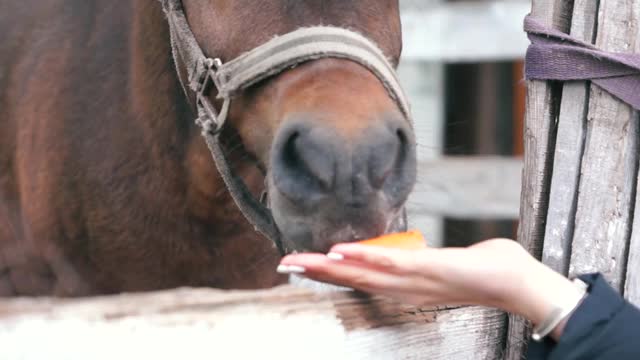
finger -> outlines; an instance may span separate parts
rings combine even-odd
[[[339,254],[342,259],[335,262],[350,262],[355,263],[359,266],[385,273],[399,276],[408,282],[392,288],[395,292],[402,292],[397,295],[405,299],[408,295],[417,298],[428,296],[441,300],[458,302],[466,298],[459,295],[466,293],[452,284],[449,276],[452,265],[456,267],[455,263],[461,254],[459,249],[436,249],[432,248],[416,250],[397,249],[356,244],[338,244],[331,249],[330,254]]]
[[[348,260],[334,261],[321,254],[301,254],[287,256],[281,261],[284,266],[294,266],[305,270],[303,276],[314,280],[356,289],[373,294],[381,295],[398,300],[402,302],[418,306],[447,305],[470,303],[466,297],[457,291],[453,291],[446,283],[419,275],[409,275],[397,274],[381,271],[371,268],[363,267],[362,263]]]
[[[401,275],[365,266],[359,262],[349,260],[337,261],[332,260],[321,254],[300,254],[287,256],[281,261],[281,265],[288,266],[294,266],[295,270],[304,269],[303,275],[314,280],[331,283],[342,286],[346,286],[369,292],[379,293],[382,291],[409,291],[412,289],[420,288],[419,279],[415,277]]]
[[[361,263],[366,266],[388,272],[399,274],[410,274],[414,273],[417,267],[417,258],[420,257],[420,261],[424,263],[427,259],[423,259],[425,250],[410,250],[396,249],[374,246],[355,244],[340,244],[333,247],[327,256],[332,259],[339,260],[353,261]]]

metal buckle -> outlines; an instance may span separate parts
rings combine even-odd
[[[222,61],[218,58],[213,59],[209,58],[204,58],[196,64],[197,69],[195,73],[198,74],[194,82],[196,93],[196,105],[198,113],[198,117],[195,121],[202,129],[202,131],[212,135],[219,133],[223,128],[227,117],[230,100],[229,98],[224,98],[222,108],[218,111],[208,97],[211,86],[215,86],[219,91],[219,85],[216,79],[216,74],[218,70],[222,65]]]

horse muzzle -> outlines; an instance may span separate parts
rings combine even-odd
[[[308,114],[286,122],[276,136],[271,153],[269,179],[269,198],[271,211],[285,241],[291,247],[298,250],[325,251],[336,243],[360,240],[377,236],[394,231],[400,231],[406,228],[403,206],[415,182],[416,174],[415,142],[411,128],[405,118],[383,115],[380,120],[373,121],[360,133],[346,137],[320,121],[312,121],[313,115]]]

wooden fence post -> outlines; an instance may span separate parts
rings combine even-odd
[[[589,84],[584,81],[566,83],[563,85],[561,105],[559,112],[555,151],[547,216],[542,261],[561,274],[568,275],[569,259],[571,253],[571,243],[573,235],[573,221],[566,221],[575,217],[581,160],[584,147],[584,138],[589,100]],[[597,2],[592,0],[575,0],[570,35],[587,42],[594,42],[597,14]]]
[[[544,81],[532,81],[528,83],[525,118],[524,143],[525,149],[521,203],[520,223],[518,233],[518,241],[537,258],[541,257],[543,235],[546,216],[550,178],[550,172],[555,134],[555,100],[559,93],[557,88]],[[570,21],[570,13],[569,2],[565,1],[543,0],[533,0],[531,14],[547,25],[566,32]],[[522,358],[528,337],[528,324],[521,317],[510,315],[508,326],[508,334],[505,352],[505,359],[513,360]]]
[[[556,92],[552,82],[531,81],[528,85],[528,95],[525,130],[525,153],[519,241],[534,255],[560,273],[571,275],[590,272],[601,272],[610,283],[633,301],[640,302],[640,279],[636,273],[640,260],[640,220],[634,217],[636,204],[640,202],[638,195],[639,113],[597,86],[582,82],[570,82],[562,85],[562,92]],[[638,52],[640,48],[640,0],[610,0],[597,2],[592,0],[533,0],[532,15],[547,24],[566,32],[569,26],[571,35],[588,42],[594,42],[601,49],[614,52]],[[510,317],[505,359],[521,359],[524,355],[528,330],[524,321]]]
[[[625,277],[626,259],[633,215],[633,201],[636,184],[638,160],[638,128],[637,115],[629,105],[623,103],[599,87],[592,85],[587,122],[586,136],[579,189],[569,275],[597,271],[602,272],[610,283],[621,291]],[[633,52],[638,31],[637,26],[640,14],[629,8],[635,2],[637,10],[640,0],[609,0],[600,2],[596,45],[603,50],[618,52]]]
[[[640,306],[640,270],[640,242],[640,216],[638,216],[640,208],[640,183],[640,172],[636,181],[636,196],[634,209],[634,217],[632,225],[632,229],[631,238],[629,242],[629,252],[626,267],[626,277],[624,287],[624,294],[626,298],[637,306]],[[632,6],[635,7],[632,12],[635,16],[634,21],[636,25],[640,24],[640,2],[636,1]],[[637,36],[635,43],[635,52],[640,52],[640,36]],[[636,121],[640,123],[640,114],[636,111]],[[640,32],[637,27],[636,32]]]

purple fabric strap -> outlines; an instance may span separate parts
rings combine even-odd
[[[640,54],[628,53],[616,53],[603,51],[588,43],[579,40],[559,31],[546,27],[529,14],[524,20],[524,29],[528,34],[531,44],[527,51],[526,57],[525,74],[527,79],[540,80],[589,80],[638,110],[640,110]]]

